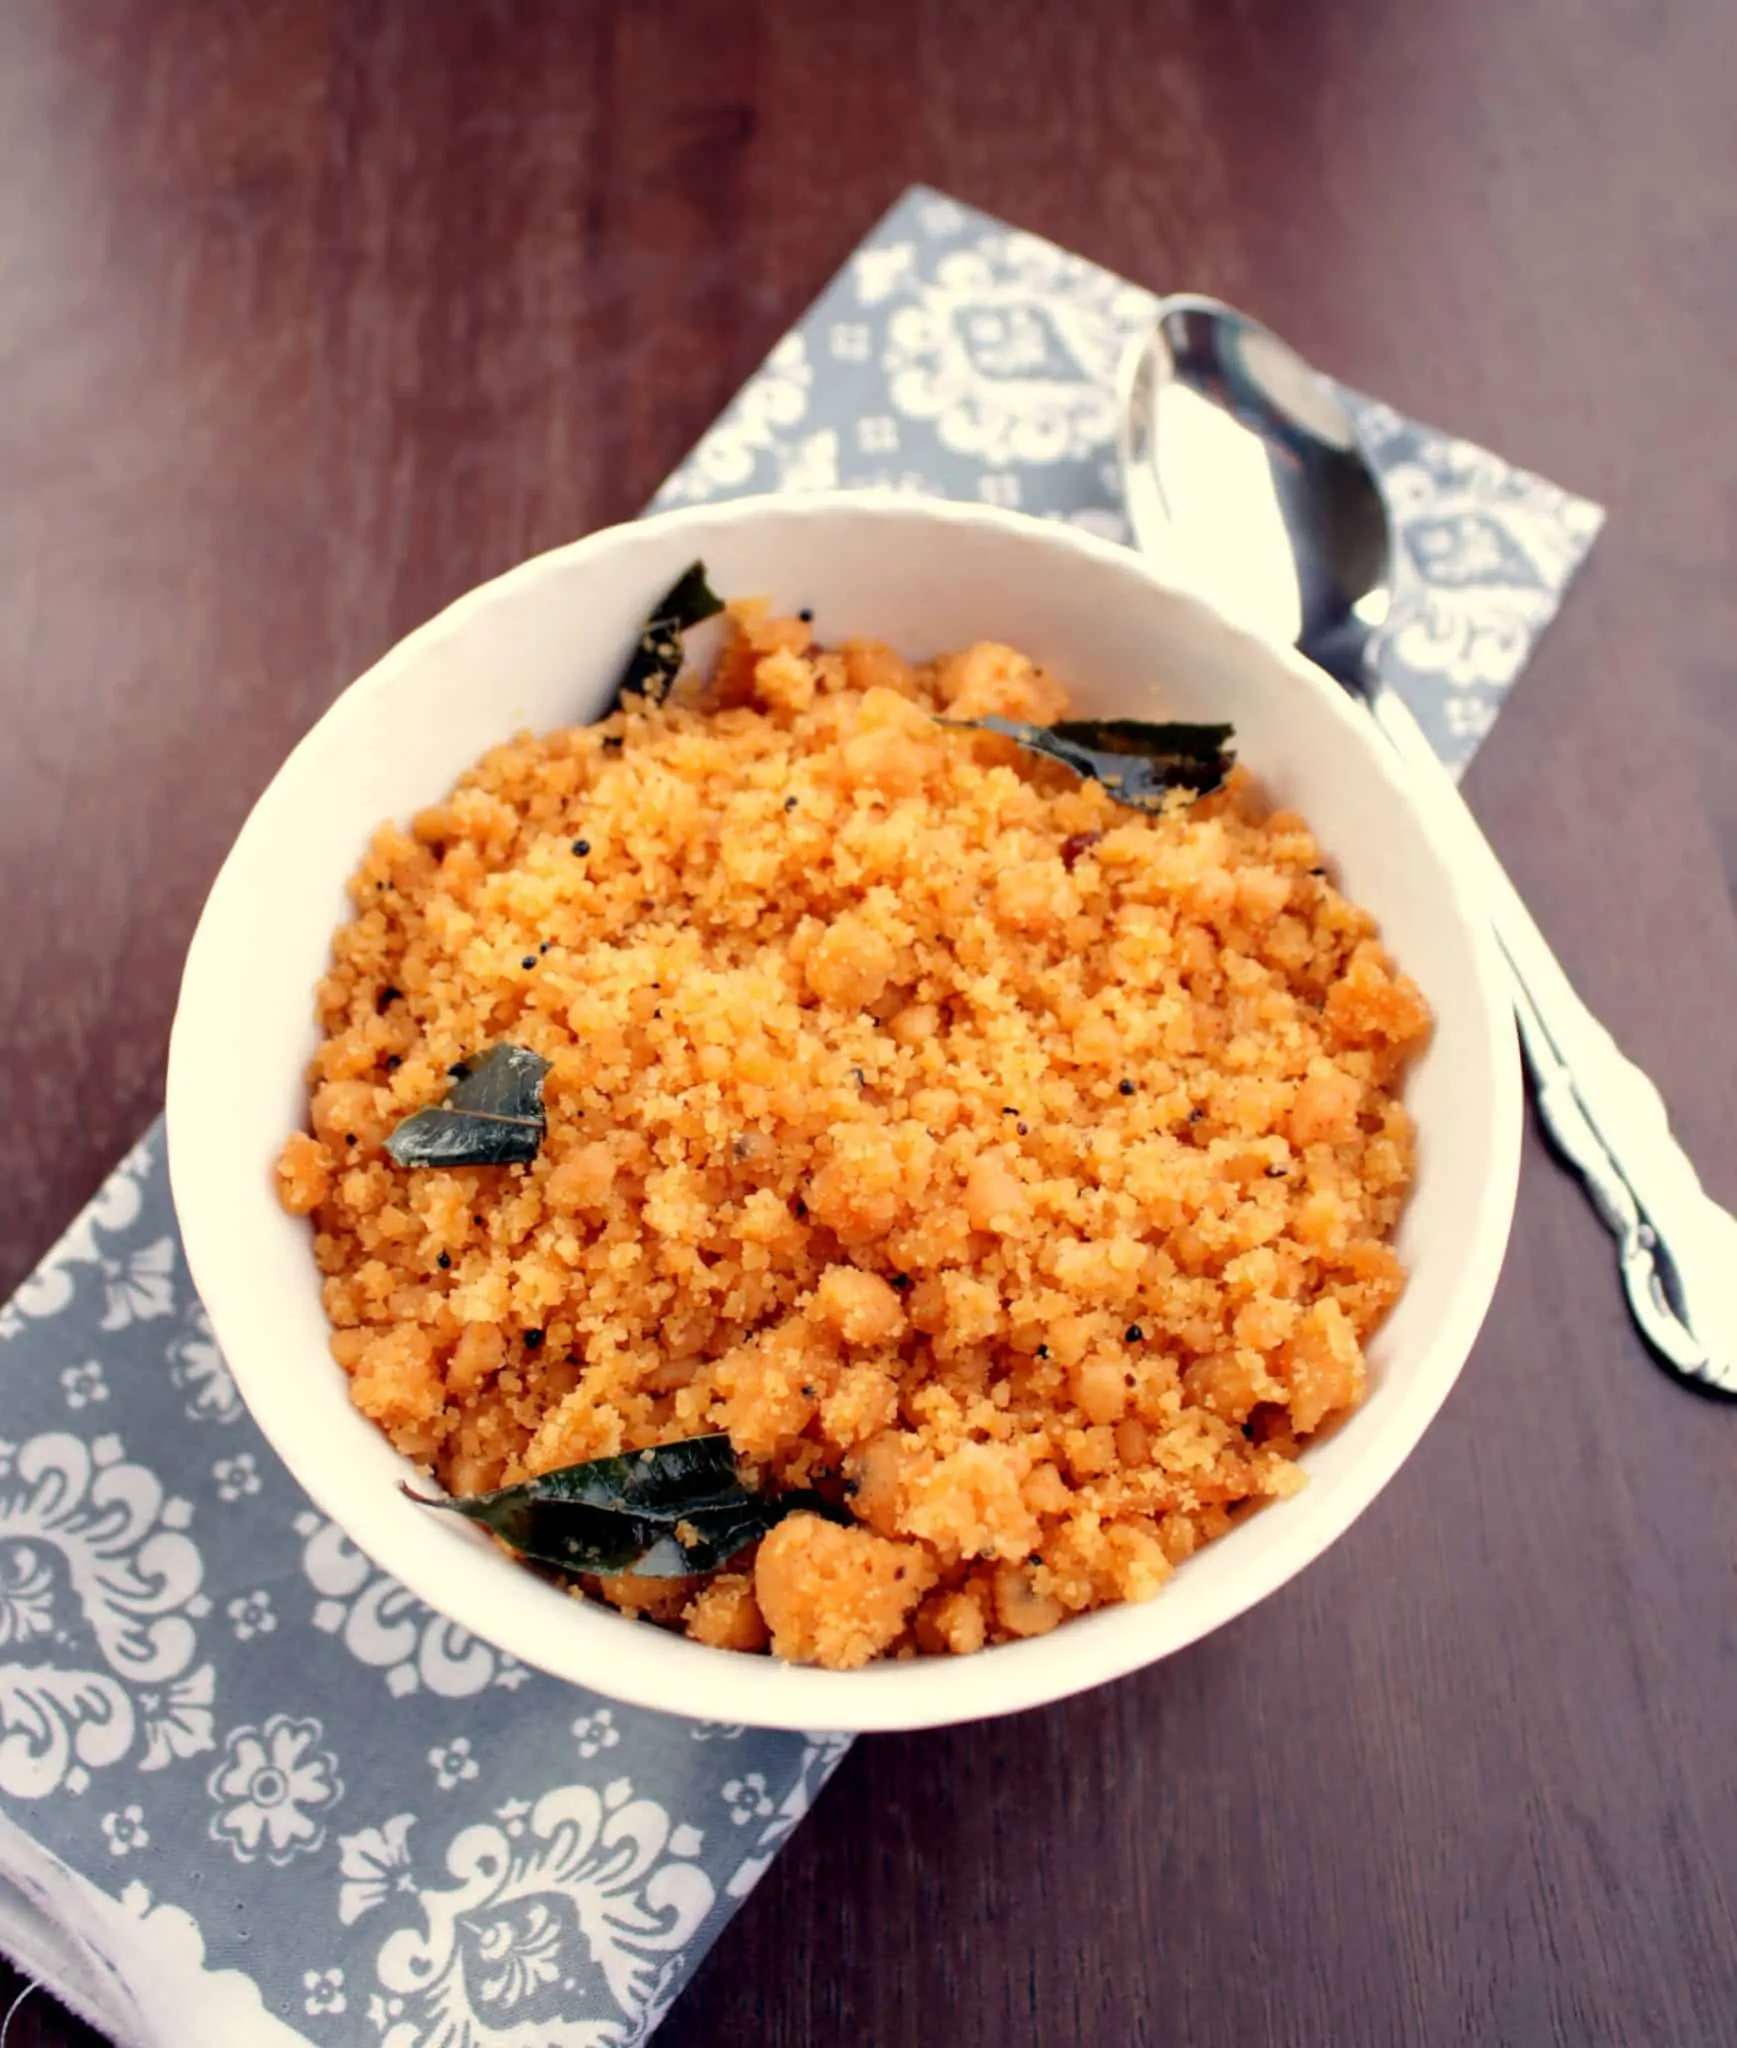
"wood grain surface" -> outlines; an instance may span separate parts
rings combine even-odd
[[[1608,532],[1469,779],[1473,801],[1586,995],[1661,1083],[1710,1184],[1737,1199],[1737,121],[1737,13],[1726,0],[922,0],[518,5],[490,0],[5,0],[0,7],[0,1118],[0,1295],[11,1289],[155,1109],[182,948],[230,835],[286,750],[349,677],[444,600],[521,556],[635,511],[897,191],[922,178],[1156,286],[1205,288],[1249,304],[1337,373],[1607,502]],[[1622,1309],[1610,1249],[1581,1196],[1532,1140],[1503,1286],[1461,1387],[1401,1477],[1329,1556],[1251,1616],[1142,1677],[1003,1724],[863,1743],[706,1963],[659,2038],[665,2048],[1025,2048],[1383,2048],[1395,2043],[1729,2044],[1737,2034],[1737,1412],[1683,1393],[1648,1363]],[[38,1994],[16,2016],[7,2048],[69,2048],[96,2038]]]

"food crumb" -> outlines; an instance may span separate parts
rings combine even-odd
[[[920,1545],[889,1540],[864,1528],[839,1526],[809,1513],[789,1514],[760,1544],[754,1567],[754,1593],[770,1630],[772,1654],[789,1662],[818,1663],[835,1670],[857,1669],[891,1647],[903,1633],[911,1610],[936,1581],[937,1568]]]

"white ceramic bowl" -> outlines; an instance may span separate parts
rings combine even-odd
[[[862,1730],[935,1725],[1031,1707],[1153,1663],[1240,1614],[1322,1553],[1397,1471],[1454,1383],[1486,1312],[1510,1227],[1521,1121],[1514,1032],[1489,944],[1366,715],[1309,663],[1254,642],[1167,586],[1134,555],[1057,524],[901,495],[830,494],[737,501],[613,528],[535,559],[469,594],[404,640],[347,690],[287,760],[247,821],[213,888],[190,951],[171,1048],[167,1114],[173,1188],[193,1275],[252,1415],[300,1483],[376,1562],[473,1633],[550,1672],[647,1707],[757,1726]],[[344,886],[374,825],[433,802],[486,747],[518,730],[585,721],[598,712],[649,605],[697,554],[725,593],[769,593],[781,607],[814,606],[825,637],[871,634],[921,656],[987,637],[1017,645],[1069,682],[1081,711],[1231,719],[1240,753],[1276,799],[1305,813],[1352,896],[1373,908],[1389,945],[1432,1000],[1438,1026],[1405,1094],[1419,1126],[1419,1174],[1398,1241],[1412,1277],[1400,1305],[1370,1345],[1373,1387],[1364,1409],[1304,1456],[1310,1485],[1208,1547],[1150,1604],[1096,1612],[1041,1638],[966,1657],[893,1662],[842,1675],[709,1649],[556,1592],[455,1519],[428,1514],[399,1493],[410,1467],[348,1401],[345,1374],[331,1361],[307,1226],[279,1208],[271,1169],[283,1139],[305,1116],[304,1065],[315,1044],[311,996],[347,907]]]

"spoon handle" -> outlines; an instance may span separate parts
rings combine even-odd
[[[1636,1323],[1667,1367],[1703,1389],[1737,1397],[1737,1219],[1706,1194],[1686,1153],[1671,1132],[1664,1100],[1648,1076],[1626,1057],[1581,1000],[1426,736],[1402,698],[1392,688],[1376,688],[1369,701],[1377,723],[1408,765],[1417,802],[1429,810],[1475,900],[1489,917],[1510,976],[1517,1019],[1541,1117],[1562,1154],[1576,1167],[1617,1245],[1621,1275]]]

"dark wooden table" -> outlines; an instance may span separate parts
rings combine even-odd
[[[156,1107],[177,968],[204,890],[246,808],[293,740],[353,673],[450,595],[532,551],[634,511],[897,190],[921,177],[1154,284],[1203,286],[1254,306],[1338,373],[1608,502],[1608,533],[1472,774],[1469,792],[1575,977],[1660,1082],[1712,1187],[1737,1199],[1737,201],[1737,13],[1726,0],[1069,0],[520,4],[493,0],[8,0],[0,10],[0,1121],[0,1296],[18,1280]],[[1459,1391],[1400,1478],[1330,1556],[1252,1616],[1141,1678],[1005,1724],[862,1743],[663,2029],[666,2048],[1332,2044],[1730,2043],[1737,2033],[1737,1413],[1681,1392],[1647,1362],[1620,1303],[1610,1250],[1578,1190],[1532,1141],[1502,1290]],[[8,2048],[60,2048],[94,2038],[38,1995],[18,2013]]]

